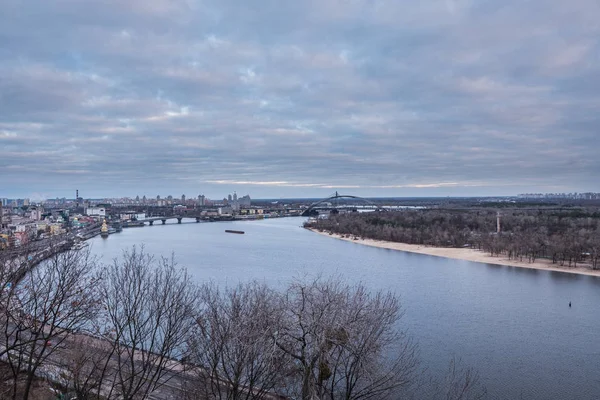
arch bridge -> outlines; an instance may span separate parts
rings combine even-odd
[[[363,202],[369,206],[374,208],[379,211],[385,211],[385,209],[373,202],[364,198],[358,196],[350,195],[345,195],[339,194],[336,190],[335,194],[311,204],[302,214],[302,216],[311,216],[318,215],[318,209],[331,209],[336,210],[342,207],[334,206],[327,206],[323,207],[324,203],[326,203],[333,200],[334,201],[338,199],[347,199],[358,200]]]

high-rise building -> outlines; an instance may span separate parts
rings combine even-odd
[[[156,198],[157,201],[161,200],[160,199],[160,195],[157,195]]]
[[[198,205],[200,206],[204,206],[205,204],[205,196],[203,195],[199,195],[198,198]]]
[[[244,195],[246,196],[241,197],[238,199],[238,203],[240,207],[250,207],[251,205],[251,199],[249,195]]]
[[[142,203],[145,204],[147,203],[147,199],[145,195],[144,195],[142,199]]]
[[[230,202],[232,201],[232,196],[230,193],[227,198],[229,203]]]
[[[184,203],[185,203],[186,199],[186,198],[185,194],[182,194],[181,198],[181,202]]]

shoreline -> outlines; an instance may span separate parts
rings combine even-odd
[[[325,236],[358,244],[385,249],[400,251],[467,261],[481,263],[523,268],[566,273],[590,276],[600,277],[600,270],[594,270],[584,267],[562,267],[545,259],[539,259],[532,263],[510,259],[505,256],[494,257],[485,252],[468,248],[450,248],[434,247],[423,245],[419,245],[360,238],[355,240],[351,237],[343,237],[339,234],[331,234],[326,231],[322,232],[313,228],[305,228],[315,233]]]

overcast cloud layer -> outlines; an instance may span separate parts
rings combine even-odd
[[[258,197],[324,196],[338,189],[342,193],[377,196],[516,194],[522,192],[600,191],[600,3],[596,0],[381,1],[337,0],[278,1],[110,0],[1,0],[0,5],[0,197],[73,196],[77,187],[84,197],[201,194],[216,198],[233,191]]]

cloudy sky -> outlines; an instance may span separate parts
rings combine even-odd
[[[496,195],[536,192],[600,191],[600,3],[596,0],[405,0],[125,0],[0,0],[0,197],[73,197],[76,187],[84,197],[182,195],[220,198],[232,191],[257,197],[325,196],[335,191],[366,196]]]

